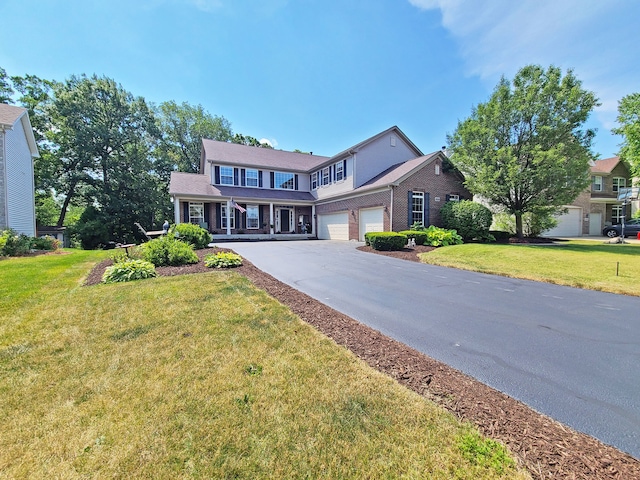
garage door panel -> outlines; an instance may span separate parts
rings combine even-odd
[[[555,217],[558,221],[558,225],[552,229],[544,233],[545,236],[556,237],[573,237],[582,235],[582,208],[568,208],[568,213]]]
[[[318,215],[318,239],[341,240],[349,240],[348,213],[343,213]]]
[[[359,233],[360,241],[364,241],[364,234],[370,232],[377,232],[384,231],[383,208],[376,208],[374,209],[364,209],[359,211]]]

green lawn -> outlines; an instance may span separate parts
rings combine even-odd
[[[629,295],[640,295],[640,244],[607,244],[595,241],[574,240],[553,245],[494,244],[467,244],[440,248],[421,255],[421,260],[427,263],[519,278],[528,279]]]
[[[225,271],[82,288],[82,278],[105,253],[72,251],[68,254],[0,260],[0,478],[404,478],[459,479],[530,478],[526,472],[517,471],[501,445],[479,436],[474,428],[458,422],[452,415],[374,370],[306,324],[239,274]]]

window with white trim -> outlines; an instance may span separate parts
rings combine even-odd
[[[258,187],[258,170],[252,169],[248,169],[246,170],[245,171],[245,185],[249,187]]]
[[[231,208],[232,215],[231,213],[230,219],[227,214],[228,213],[227,206],[226,204],[222,204],[221,207],[221,227],[222,229],[226,229],[228,220],[229,220],[230,226],[231,229],[235,229],[235,215],[234,210],[235,209]]]
[[[330,169],[331,168],[327,167],[322,170],[322,186],[330,184]]]
[[[246,215],[247,229],[259,229],[259,207],[256,205],[247,205],[246,210]]]
[[[618,192],[620,188],[626,188],[626,178],[620,177],[613,177],[612,182],[613,180],[613,192]]]
[[[418,192],[414,191],[412,194],[412,224],[419,222],[424,226],[424,192]]]
[[[290,173],[279,172],[275,172],[274,176],[275,180],[275,188],[280,189],[288,189],[293,190],[295,189],[294,178],[294,174]]]
[[[335,177],[337,182],[342,181],[344,178],[344,164],[341,160],[340,162],[336,163],[334,169],[335,167]]]
[[[189,223],[195,224],[199,225],[200,223],[204,222],[204,203],[200,202],[190,202],[189,205],[189,220],[188,218]]]
[[[318,172],[315,172],[311,174],[311,188],[312,190],[316,190],[318,186]]]
[[[220,166],[220,184],[225,185],[234,185],[234,169],[231,167]]]
[[[615,224],[620,224],[622,221],[623,216],[622,213],[623,209],[622,205],[616,205],[612,206],[612,223]]]
[[[603,177],[601,176],[592,176],[592,191],[595,192],[599,192],[603,190]]]

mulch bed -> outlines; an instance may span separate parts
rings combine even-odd
[[[640,461],[585,434],[577,432],[510,397],[481,383],[462,373],[368,327],[262,272],[245,259],[244,264],[235,270],[287,306],[302,319],[341,345],[347,348],[372,367],[390,376],[406,387],[441,405],[461,419],[473,423],[485,434],[506,444],[535,479],[640,479]],[[206,255],[223,249],[205,249],[197,252],[201,261],[197,264],[183,267],[160,267],[156,269],[159,275],[179,275],[210,271],[202,261]],[[358,249],[418,262],[417,254],[433,248],[422,246],[397,252],[377,252],[366,246]],[[105,268],[111,263],[106,260],[96,266],[85,281],[86,286],[99,283]]]

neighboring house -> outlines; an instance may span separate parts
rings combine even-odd
[[[450,164],[441,150],[426,156],[395,126],[331,157],[282,151],[203,139],[200,174],[173,172],[170,183],[170,193],[174,206],[176,223],[187,222],[200,224],[216,235],[257,234],[267,235],[288,234],[315,236],[321,239],[363,240],[365,233],[371,231],[397,231],[407,229],[415,222],[439,225],[439,209],[449,199],[471,199],[471,194],[463,187],[463,177]]]
[[[10,228],[18,232],[32,237],[36,236],[33,157],[38,157],[38,150],[26,109],[0,103],[0,230]]]
[[[590,169],[592,182],[590,187],[582,193],[578,197],[571,205],[566,205],[567,213],[558,217],[558,226],[544,234],[547,236],[564,236],[601,235],[604,226],[621,223],[623,212],[623,203],[617,200],[619,188],[631,187],[631,177],[629,167],[617,157],[593,161]],[[628,219],[632,215],[630,207],[626,213]]]

